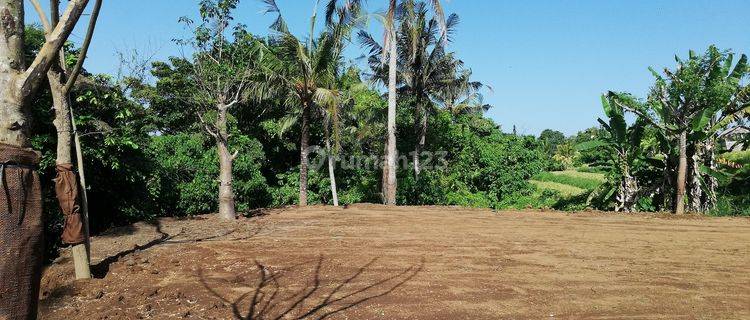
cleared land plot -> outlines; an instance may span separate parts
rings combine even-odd
[[[438,207],[389,208],[362,204],[342,209],[317,207],[271,211],[260,217],[223,223],[210,216],[187,220],[162,219],[158,225],[139,224],[93,239],[93,257],[100,280],[72,282],[72,263],[64,256],[44,272],[41,306],[43,319],[174,319],[280,318],[389,319],[750,319],[750,219],[726,218],[679,219],[650,216],[589,213],[577,214],[526,212],[498,212]]]

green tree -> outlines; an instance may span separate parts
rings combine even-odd
[[[550,156],[554,155],[557,150],[557,147],[565,142],[566,138],[563,133],[555,130],[550,129],[546,129],[540,133],[539,139],[544,145],[547,152]]]
[[[384,28],[384,43],[379,53],[382,58],[381,67],[387,64],[388,72],[387,80],[388,96],[388,105],[384,159],[382,182],[382,188],[383,202],[388,205],[395,205],[397,192],[397,177],[396,160],[398,156],[396,139],[397,97],[398,48],[397,35],[398,25],[397,12],[399,8],[399,0],[388,0],[388,8],[382,20]],[[441,38],[447,34],[447,26],[443,9],[440,0],[430,0],[432,7],[441,31]],[[346,0],[347,4],[360,6],[363,0]],[[337,0],[329,0],[329,9],[336,6]]]
[[[641,102],[630,95],[611,93],[613,103],[621,106],[660,130],[666,140],[674,142],[678,147],[676,152],[678,159],[676,172],[674,212],[678,214],[684,213],[688,203],[690,211],[701,211],[706,198],[701,195],[701,154],[705,154],[706,131],[719,125],[717,128],[732,122],[747,111],[747,96],[746,89],[739,85],[746,72],[746,58],[741,58],[736,67],[732,69],[732,60],[726,52],[722,52],[712,45],[703,56],[690,51],[687,61],[676,57],[678,67],[674,70],[664,68],[664,77],[654,70],[650,69],[656,80],[646,103]],[[690,181],[690,193],[686,199],[687,182]],[[665,149],[665,156],[670,157],[673,153]]]
[[[420,174],[420,157],[425,145],[429,116],[437,111],[436,101],[440,101],[443,97],[469,95],[481,86],[478,82],[467,83],[470,72],[464,69],[461,61],[455,58],[454,54],[446,52],[446,47],[459,21],[458,16],[453,14],[447,20],[437,17],[429,18],[426,3],[411,1],[402,1],[396,20],[399,22],[396,34],[397,54],[397,90],[400,95],[409,97],[409,101],[414,103],[414,132],[417,140],[412,155],[415,176]],[[375,72],[376,79],[384,83],[390,83],[390,66],[387,71],[380,58],[384,51],[383,47],[374,40],[372,36],[364,32],[360,32],[359,37],[361,42],[368,47],[371,54],[369,61],[371,67]],[[457,92],[464,88],[466,92]]]
[[[246,92],[261,58],[259,42],[247,32],[241,24],[231,26],[233,19],[232,12],[238,4],[239,0],[202,0],[199,5],[200,20],[197,25],[190,19],[184,17],[179,20],[193,31],[193,38],[184,40],[178,40],[178,44],[190,46],[194,51],[190,61],[193,80],[197,89],[189,97],[192,101],[186,103],[199,120],[202,127],[216,142],[219,166],[219,216],[225,219],[236,219],[235,197],[233,186],[233,163],[238,157],[238,149],[233,152],[229,151],[230,130],[228,122],[231,115],[230,110],[240,104],[247,96]]]
[[[643,138],[646,121],[639,119],[633,126],[628,126],[625,119],[625,112],[622,106],[613,102],[616,97],[611,95],[602,97],[602,105],[608,121],[597,119],[607,134],[598,139],[579,144],[578,149],[582,151],[599,148],[604,149],[609,157],[609,163],[608,184],[604,185],[604,200],[609,201],[614,195],[615,211],[633,212],[635,208],[637,194],[639,190],[638,182],[634,173],[634,164],[642,155],[641,141]]]
[[[741,124],[741,119],[750,114],[750,87],[742,84],[742,80],[746,78],[749,72],[747,56],[742,55],[735,65],[733,53],[720,53],[717,48],[711,47],[706,55],[717,55],[721,57],[721,64],[713,66],[710,70],[712,75],[710,82],[711,88],[704,89],[708,97],[702,101],[706,104],[702,113],[691,124],[692,157],[690,159],[691,177],[689,193],[690,197],[690,210],[698,212],[708,212],[714,209],[717,199],[716,190],[718,186],[717,178],[712,174],[717,168],[717,145],[723,134],[729,128]]]
[[[329,13],[327,20],[332,21],[320,35],[315,36],[315,28],[317,21],[317,5],[315,6],[310,22],[310,28],[307,41],[303,42],[291,33],[283,16],[274,0],[267,0],[267,13],[276,13],[277,17],[271,28],[274,33],[271,40],[272,46],[265,51],[270,58],[269,63],[265,64],[263,70],[265,76],[258,85],[259,91],[269,89],[283,97],[284,105],[293,108],[286,120],[286,127],[299,120],[301,124],[300,141],[299,206],[306,206],[308,202],[307,196],[309,163],[311,118],[321,105],[328,122],[336,123],[336,115],[340,101],[338,92],[335,88],[340,68],[345,38],[350,34],[351,26],[359,11],[351,7],[346,10],[337,11],[337,20],[333,21],[333,13]],[[335,189],[335,178],[333,170],[329,170],[332,185]],[[327,134],[329,126],[324,125]],[[330,142],[327,136],[326,143]]]

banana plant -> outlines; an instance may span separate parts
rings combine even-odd
[[[615,211],[631,212],[635,210],[635,206],[639,190],[638,183],[633,171],[635,162],[642,156],[641,149],[641,142],[643,138],[646,125],[645,121],[639,119],[632,126],[628,126],[625,117],[625,111],[621,105],[613,103],[615,96],[611,95],[602,95],[602,105],[608,120],[598,119],[598,121],[607,134],[603,135],[599,139],[585,142],[578,145],[577,150],[583,151],[601,148],[606,150],[609,156],[608,163],[610,170],[608,177],[608,181],[591,195],[601,195],[603,202],[610,202],[614,200],[614,207]]]
[[[747,97],[750,92],[739,84],[747,74],[747,58],[743,56],[733,68],[733,56],[712,46],[702,55],[690,51],[687,60],[676,56],[677,67],[671,70],[665,67],[663,75],[652,68],[648,68],[656,79],[646,103],[639,103],[632,96],[614,94],[616,98],[612,102],[633,113],[660,131],[670,144],[679,146],[676,153],[679,160],[675,165],[676,179],[665,177],[665,179],[674,180],[674,213],[681,214],[690,211],[704,211],[713,201],[711,196],[707,197],[701,191],[701,174],[698,168],[707,161],[711,162],[715,152],[712,140],[707,138],[715,135],[723,127],[730,125],[748,113]],[[672,153],[665,149],[666,154],[672,158]]]
[[[710,78],[706,82],[711,84],[703,102],[703,111],[698,117],[694,118],[691,124],[692,133],[689,140],[695,145],[692,160],[692,167],[691,209],[704,212],[712,210],[716,202],[716,190],[721,181],[717,169],[717,144],[731,128],[739,124],[742,119],[750,115],[750,86],[742,85],[742,80],[747,77],[749,71],[747,55],[742,54],[735,65],[733,53],[723,55],[713,46],[709,51],[708,55],[723,57],[723,63],[714,64],[706,77]]]

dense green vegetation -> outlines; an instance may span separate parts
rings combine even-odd
[[[246,214],[257,208],[296,205],[304,195],[308,204],[383,203],[383,156],[386,132],[387,96],[381,86],[388,82],[388,68],[383,62],[383,46],[365,32],[356,33],[361,17],[353,7],[334,7],[327,12],[323,30],[297,37],[270,0],[269,12],[279,15],[268,36],[259,36],[242,26],[229,27],[236,1],[201,1],[201,21],[194,38],[181,43],[200,47],[195,56],[173,57],[165,61],[152,61],[122,77],[85,74],[72,93],[90,186],[91,225],[94,233],[111,226],[161,216],[182,216],[218,212],[221,147],[235,155],[231,162],[231,186],[237,211]],[[677,60],[678,68],[656,75],[653,92],[643,100],[624,93],[607,93],[602,100],[606,117],[598,125],[571,137],[546,129],[539,138],[506,133],[483,113],[490,107],[482,101],[483,84],[471,80],[471,71],[449,47],[459,20],[454,14],[441,23],[422,2],[403,1],[395,14],[398,51],[397,105],[398,205],[454,205],[490,208],[552,208],[564,210],[672,211],[675,206],[682,133],[686,136],[687,211],[724,215],[750,215],[749,151],[726,150],[724,131],[744,125],[748,118],[748,88],[742,85],[748,73],[745,56],[735,62],[731,53],[711,47],[704,55],[691,54],[687,60]],[[42,93],[34,104],[34,147],[43,152],[43,182],[54,176],[55,129],[51,122],[49,93]],[[345,61],[341,50],[351,45],[364,47],[369,55],[367,71]],[[45,199],[50,235],[60,233],[60,220],[49,183]],[[210,79],[221,79],[234,95],[231,103],[200,84]],[[29,48],[38,48],[44,38],[39,28],[29,27]],[[221,48],[244,58],[242,64],[212,56]],[[218,32],[226,37],[208,38],[215,30],[207,29],[216,19],[228,25]],[[126,70],[138,56],[121,61]],[[694,103],[683,106],[680,97],[690,97]]]

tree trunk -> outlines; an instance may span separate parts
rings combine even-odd
[[[307,206],[307,195],[308,179],[309,161],[308,157],[309,139],[309,129],[310,105],[307,101],[303,102],[301,135],[300,142],[300,174],[299,197],[299,206]]]
[[[620,189],[617,196],[617,203],[615,207],[615,211],[632,212],[635,210],[635,200],[638,189],[637,181],[630,172],[630,168],[626,166],[623,170],[622,180],[621,182]]]
[[[62,76],[51,70],[48,74],[53,105],[55,116],[53,123],[57,132],[57,141],[56,164],[60,165],[72,163],[72,130],[70,109],[67,98],[62,91],[61,80]]]
[[[415,121],[418,121],[417,126],[417,141],[414,152],[413,156],[413,160],[415,176],[418,177],[421,171],[420,160],[420,155],[424,148],[426,140],[427,124],[427,109],[422,109]]]
[[[41,211],[41,197],[29,201],[22,200],[39,188],[39,180],[35,171],[28,168],[17,167],[13,168],[6,167],[6,162],[17,162],[21,148],[29,148],[29,115],[18,86],[19,77],[25,65],[23,53],[24,35],[23,0],[0,0],[0,69],[0,143],[10,145],[10,147],[0,145],[0,200],[0,211],[3,217],[0,221],[0,293],[0,319],[36,319],[37,305],[41,275],[43,248],[43,223]],[[13,203],[20,203],[15,208],[7,206]],[[5,154],[7,149],[13,154]],[[34,205],[36,209],[28,211]]]
[[[56,164],[60,166],[63,165],[68,165],[73,163],[72,154],[72,135],[73,131],[72,127],[70,101],[68,95],[64,91],[64,78],[60,70],[49,70],[48,77],[55,115],[53,122],[57,132],[57,141]],[[74,265],[75,275],[76,279],[88,279],[92,277],[90,269],[90,260],[88,252],[88,235],[87,226],[84,226],[84,232],[86,236],[85,242],[73,245],[71,249]],[[85,213],[80,213],[82,220],[86,220]],[[79,188],[78,181],[74,180],[77,188]]]
[[[24,102],[20,92],[19,78],[25,68],[24,53],[24,39],[23,0],[0,0],[0,13],[2,22],[0,26],[0,47],[0,93],[0,143],[23,147],[29,147],[29,124],[27,110],[23,107]]]
[[[685,201],[684,201],[686,186],[687,164],[687,131],[682,131],[679,135],[679,160],[676,185],[675,209],[674,213],[681,215],[685,213]]]
[[[702,211],[707,212],[714,211],[717,200],[716,191],[718,187],[718,181],[713,175],[705,175],[704,180],[706,183],[704,195],[705,195],[702,206]],[[704,165],[714,171],[717,169],[716,156],[714,151],[716,143],[713,137],[709,137],[709,139],[705,142],[704,157],[703,156]]]
[[[689,175],[687,186],[689,187],[687,191],[688,201],[688,205],[687,212],[701,212],[703,193],[701,181],[701,175],[700,168],[703,152],[703,147],[702,143],[698,142],[693,144],[692,156],[689,157],[688,162],[688,177]]]
[[[396,89],[397,75],[397,51],[395,35],[395,28],[391,26],[391,41],[389,41],[389,70],[388,93],[387,135],[386,146],[387,149],[384,170],[384,176],[387,180],[384,180],[384,196],[386,205],[396,205],[396,200],[397,185],[396,176],[396,160],[397,156],[396,143],[396,119],[397,97]]]
[[[218,134],[216,138],[220,169],[219,206],[219,217],[229,220],[236,219],[235,199],[232,185],[233,181],[232,168],[235,155],[230,154],[227,143],[229,137],[227,127],[227,107],[223,105],[219,105],[216,126],[218,130]]]
[[[335,164],[334,155],[332,154],[332,150],[330,140],[330,135],[328,127],[328,124],[326,124],[325,131],[325,141],[328,160],[328,169],[329,173],[330,185],[333,201],[333,205],[337,207],[339,206],[337,190],[335,174]]]
[[[381,196],[383,204],[387,204],[388,184],[387,182],[389,178],[388,161],[388,149],[387,136],[385,145],[384,143],[384,148],[383,157],[381,165],[382,165],[381,188]]]
[[[8,218],[0,221],[0,285],[3,293],[0,302],[0,319],[36,319],[44,242],[41,189],[38,174],[35,168],[39,163],[39,155],[29,149],[31,117],[27,107],[59,51],[64,44],[89,0],[74,0],[69,3],[58,27],[50,35],[27,70],[24,58],[24,0],[0,0],[0,75],[0,144],[4,144],[0,153],[1,188],[5,188],[3,205],[17,201],[23,205],[7,209]]]

